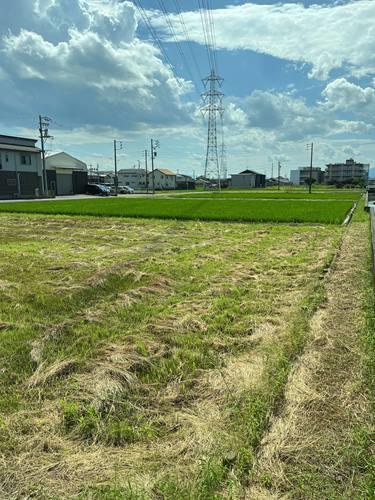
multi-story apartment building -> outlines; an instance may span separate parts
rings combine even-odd
[[[325,174],[325,182],[330,183],[340,183],[352,181],[362,181],[367,182],[369,170],[369,164],[365,164],[357,162],[356,163],[353,159],[349,159],[344,163],[327,164]]]
[[[305,185],[310,178],[310,167],[301,167],[296,170],[291,170],[291,174],[290,177],[292,184],[297,185]],[[316,184],[320,184],[324,182],[324,173],[320,167],[313,167],[311,172],[312,178]]]

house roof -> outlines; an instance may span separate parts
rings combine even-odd
[[[21,151],[26,152],[30,152],[39,153],[41,150],[39,148],[26,146],[21,146],[14,144],[4,144],[0,143],[0,149],[5,150]]]
[[[63,169],[65,168],[73,170],[75,169],[82,170],[87,170],[87,164],[82,161],[65,152],[57,152],[59,153],[54,153],[46,156],[46,159],[48,163],[48,168],[54,168]],[[72,161],[76,163],[76,165],[66,165],[57,163],[55,166],[53,163],[53,159],[57,159],[63,157],[65,157],[69,160],[74,160]]]
[[[184,174],[177,174],[176,176],[177,180],[186,180],[184,181],[188,180],[192,181],[194,180],[191,176]]]
[[[176,176],[176,174],[170,170],[169,169],[159,168],[158,169],[154,169],[156,170],[164,174],[164,175],[175,176]]]
[[[146,169],[138,168],[130,168],[128,169],[120,169],[118,172],[119,175],[120,173],[127,174],[131,174],[138,173],[144,175],[146,171],[144,170]]]
[[[0,134],[0,144],[5,144],[14,145],[19,144],[22,146],[27,147],[35,147],[37,140],[35,139],[28,138],[15,136],[11,136],[2,134]],[[25,144],[20,144],[21,141]]]
[[[265,174],[261,174],[257,172],[247,169],[243,171],[238,174],[231,174],[234,175],[263,175]]]

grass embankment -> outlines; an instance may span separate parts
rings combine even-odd
[[[189,220],[243,221],[250,222],[278,222],[339,224],[343,222],[346,214],[352,206],[351,201],[318,201],[312,202],[300,200],[281,201],[269,200],[265,201],[257,200],[193,200],[176,199],[152,199],[140,198],[136,199],[122,198],[53,201],[5,203],[0,204],[0,212],[76,215],[153,218]]]
[[[374,471],[375,391],[375,319],[372,257],[368,220],[355,219],[346,232],[341,249],[326,287],[328,301],[315,314],[311,323],[311,332],[304,352],[295,367],[286,386],[285,405],[265,437],[254,476],[256,480],[246,494],[248,498],[316,498],[373,499],[375,490]]]
[[[286,200],[290,199],[313,200],[346,200],[357,201],[361,195],[361,191],[347,190],[348,191],[338,190],[313,191],[310,195],[307,191],[301,191],[293,190],[289,191],[283,190],[284,191],[255,190],[239,191],[223,190],[219,192],[205,191],[196,192],[196,193],[190,191],[186,193],[180,192],[174,192],[170,195],[177,196],[182,196],[186,198],[196,198],[227,199],[281,199]]]
[[[0,430],[0,497],[70,498],[80,493],[82,498],[213,498],[223,496],[240,498],[252,477],[254,460],[271,412],[279,407],[290,366],[304,344],[308,321],[324,295],[322,280],[339,243],[344,228],[336,226],[312,226],[254,225],[168,221],[141,221],[108,219],[1,215],[0,280],[0,404],[2,415]]]

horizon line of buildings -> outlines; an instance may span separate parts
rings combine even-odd
[[[302,167],[290,171],[290,180],[293,185],[303,185],[309,182],[311,170],[311,177],[315,183],[320,184],[324,183],[329,184],[343,184],[353,182],[368,182],[370,165],[358,162],[355,162],[353,158],[349,158],[343,163],[328,163],[324,172],[320,167]]]
[[[115,178],[113,171],[100,172],[94,169],[88,169],[86,163],[65,152],[54,153],[46,156],[45,161],[45,172],[42,165],[41,149],[36,146],[37,140],[33,139],[4,135],[0,135],[0,198],[41,197],[46,190],[51,196],[77,194],[84,193],[89,182],[114,184]],[[136,190],[154,189],[159,190],[190,189],[197,187],[213,187],[220,182],[222,187],[231,187],[240,189],[263,188],[269,185],[303,185],[310,177],[310,167],[302,167],[291,171],[291,180],[284,177],[267,179],[265,174],[248,169],[236,174],[231,174],[229,179],[208,179],[203,176],[195,178],[189,175],[176,173],[169,169],[163,168],[156,168],[152,171],[139,168],[127,168],[119,169],[117,173],[118,185],[131,187]],[[358,163],[351,158],[344,163],[327,164],[324,173],[321,168],[313,167],[312,172],[312,177],[316,183],[343,184],[353,182],[367,182],[369,174],[369,164]]]

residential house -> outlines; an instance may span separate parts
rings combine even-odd
[[[194,190],[195,188],[195,183],[194,179],[190,176],[182,174],[177,174],[176,177],[176,189],[181,190]]]
[[[141,168],[131,168],[127,169],[122,169],[118,171],[118,184],[121,186],[128,186],[136,190],[143,190],[147,188],[147,181],[146,170]]]
[[[42,170],[40,149],[36,147],[37,140],[14,136],[0,135],[0,198],[7,199],[25,197],[34,197],[42,194],[43,188]]]
[[[169,190],[176,189],[177,184],[176,181],[176,174],[168,169],[160,168],[162,169],[156,169],[152,172],[153,171],[149,172],[148,177],[149,186],[152,188],[154,187],[157,190]]]

